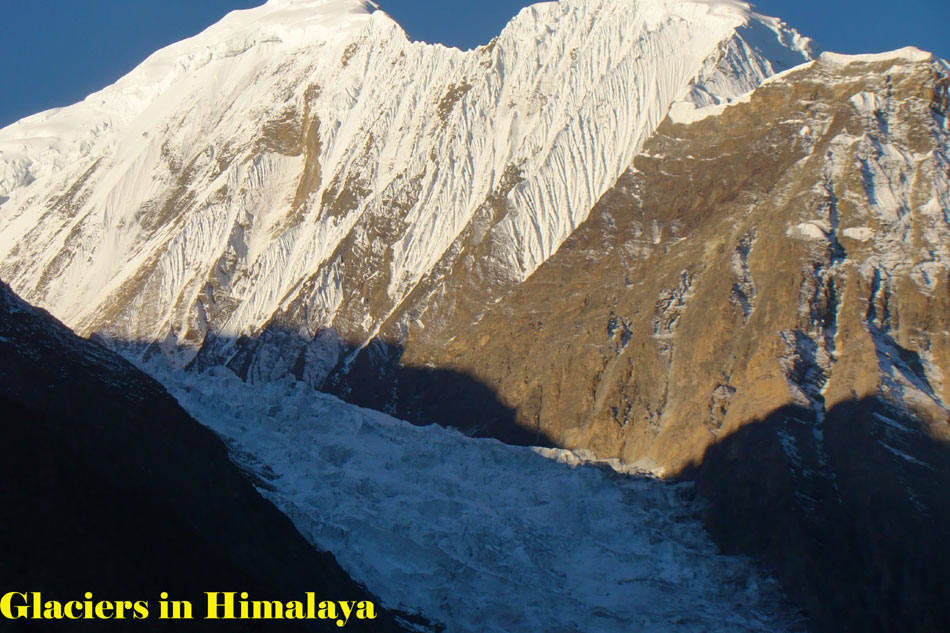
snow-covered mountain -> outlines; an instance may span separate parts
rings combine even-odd
[[[28,300],[49,309],[78,332],[143,344],[157,343],[178,367],[224,340],[214,359],[227,359],[232,340],[254,335],[287,313],[286,328],[311,341],[322,331],[359,347],[379,331],[422,281],[474,242],[481,245],[482,265],[491,280],[522,281],[552,254],[616,180],[675,102],[709,105],[743,94],[770,75],[809,58],[808,41],[775,20],[754,15],[742,2],[571,0],[526,7],[490,45],[466,52],[411,41],[388,15],[359,0],[272,0],[260,8],[232,13],[200,35],[157,52],[120,81],[73,106],[28,117],[0,132],[0,275]],[[308,370],[316,384],[336,362],[323,346]]]
[[[950,608],[938,597],[947,565],[950,405],[950,66],[917,49],[851,57],[815,52],[807,38],[733,0],[565,0],[527,7],[488,45],[466,52],[412,41],[376,4],[354,0],[272,0],[259,8],[233,13],[198,36],[161,50],[117,83],[68,108],[41,113],[0,130],[0,279],[77,330],[122,351],[169,385],[194,416],[226,436],[272,498],[316,545],[334,548],[352,573],[388,600],[465,630],[498,615],[499,595],[516,585],[537,601],[506,613],[526,627],[560,627],[572,617],[548,606],[550,581],[572,597],[599,585],[566,552],[577,545],[600,571],[612,558],[652,560],[603,575],[632,592],[579,598],[598,626],[693,630],[795,626],[793,620],[760,606],[757,577],[735,560],[711,559],[676,495],[648,480],[565,470],[533,453],[431,427],[420,430],[313,392],[314,386],[420,424],[434,421],[515,442],[545,444],[617,459],[620,469],[695,477],[707,526],[723,550],[749,553],[768,564],[819,631],[940,630],[950,625]],[[315,517],[311,509],[329,503],[311,485],[327,479],[346,495],[374,497],[388,512],[383,530],[372,513],[344,503],[332,518]],[[424,582],[463,566],[450,585],[472,599],[462,606]],[[496,489],[455,482],[462,471],[484,483],[497,476],[500,507],[476,518]],[[652,515],[658,529],[615,540],[610,525],[635,523]],[[735,596],[756,606],[739,621],[718,607]],[[704,574],[743,578],[728,591],[701,581]],[[649,610],[661,585],[683,599]],[[521,563],[512,563],[490,548],[464,549],[493,540]],[[672,621],[695,599],[704,609],[693,619]],[[583,506],[612,516],[585,524]],[[430,525],[422,521],[429,503],[444,509]],[[398,517],[387,494],[410,504]],[[561,500],[547,478],[574,492]],[[574,518],[561,530],[549,524],[562,514]],[[588,527],[598,540],[577,544]]]

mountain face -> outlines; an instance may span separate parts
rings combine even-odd
[[[373,345],[339,384],[358,401],[413,420],[441,420],[515,441],[584,449],[694,480],[708,507],[706,523],[722,548],[767,560],[819,631],[944,630],[950,621],[940,594],[948,566],[950,441],[948,316],[950,312],[950,138],[947,65],[911,49],[889,55],[850,57],[829,55],[768,81],[739,103],[667,118],[590,216],[532,276],[474,314],[458,310],[397,345]],[[478,390],[494,391],[503,409],[477,407]],[[441,290],[443,305],[453,305],[453,290]]]
[[[401,359],[408,366],[452,369],[481,379],[517,412],[514,422],[560,446],[589,448],[602,455],[678,471],[715,440],[787,403],[821,412],[845,400],[880,396],[902,412],[926,422],[933,437],[948,439],[948,301],[950,184],[948,180],[947,71],[927,56],[910,51],[887,58],[840,58],[829,55],[766,83],[743,102],[686,125],[667,118],[615,186],[598,201],[586,222],[532,276],[467,322],[438,323],[405,343]],[[404,398],[422,408],[438,393],[422,382]],[[462,427],[478,424],[478,413],[459,411],[456,420]],[[400,394],[398,372],[380,392]]]
[[[119,82],[72,107],[33,116],[0,131],[0,273],[25,299],[49,309],[78,332],[159,349],[174,366],[229,364],[246,374],[269,378],[295,370],[318,386],[348,351],[384,333],[423,328],[416,315],[430,306],[449,275],[477,288],[478,299],[496,299],[500,289],[524,280],[582,223],[596,200],[611,187],[674,103],[707,105],[744,93],[772,74],[806,60],[809,43],[774,20],[753,16],[739,3],[607,0],[551,3],[525,9],[490,45],[468,52],[411,42],[389,17],[357,0],[273,0],[261,8],[233,13],[196,37],[160,51]],[[245,350],[237,341],[266,333],[265,342],[264,349]]]
[[[252,386],[292,380],[419,423],[437,422],[511,442],[583,450],[671,477],[692,477],[705,505],[707,527],[725,551],[749,553],[770,565],[819,631],[942,630],[950,625],[940,594],[950,525],[945,506],[950,410],[945,376],[950,372],[948,235],[950,231],[950,67],[915,48],[882,55],[817,57],[805,37],[730,0],[566,0],[526,8],[489,45],[467,52],[412,42],[384,12],[357,0],[272,0],[258,9],[236,12],[196,37],[158,52],[114,85],[69,108],[41,113],[0,131],[0,274],[25,298],[174,383],[177,368],[208,377],[226,369]],[[265,435],[253,435],[247,452],[267,452]],[[205,403],[178,393],[212,425]]]
[[[145,600],[151,605],[148,618],[134,623],[141,630],[328,630],[328,623],[228,622],[229,627],[202,620],[169,624],[158,619],[157,602],[162,591],[193,602],[196,614],[203,613],[206,591],[247,591],[260,599],[301,599],[309,590],[330,600],[368,600],[365,589],[353,582],[330,555],[315,551],[278,510],[262,498],[228,459],[225,447],[214,434],[194,421],[156,381],[104,347],[80,338],[50,316],[23,303],[6,285],[0,285],[0,402],[3,406],[0,490],[3,513],[0,523],[0,584],[5,592],[42,592],[47,600],[80,600],[89,591],[100,601]],[[346,626],[361,630],[400,630],[385,611],[373,622],[350,621]],[[128,622],[70,622],[81,630],[128,630]],[[4,630],[47,631],[48,622],[4,621]]]
[[[950,471],[947,376],[950,299],[950,137],[946,66],[916,52],[906,51],[888,56],[845,58],[830,55],[767,82],[741,103],[703,113],[687,124],[667,118],[611,191],[601,198],[588,219],[531,277],[470,322],[413,339],[399,353],[408,367],[441,367],[441,372],[395,370],[367,358],[364,374],[349,376],[353,388],[380,374],[383,384],[376,397],[362,393],[368,404],[405,406],[396,413],[445,419],[470,429],[485,421],[461,398],[443,399],[446,370],[476,378],[513,411],[491,432],[517,440],[511,426],[558,446],[579,447],[696,479],[712,532],[727,551],[743,551],[768,560],[822,631],[943,630],[950,619],[940,596],[948,562],[945,545],[950,529],[945,499]]]

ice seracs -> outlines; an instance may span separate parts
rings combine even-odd
[[[416,612],[454,632],[575,630],[624,633],[630,631],[766,633],[799,631],[802,625],[784,601],[776,582],[758,573],[747,559],[719,555],[688,502],[689,484],[671,485],[632,470],[587,464],[571,452],[507,446],[492,439],[475,439],[437,425],[420,427],[319,394],[292,380],[248,385],[226,370],[214,369],[205,374],[168,373],[159,365],[150,367],[193,416],[229,440],[235,459],[259,478],[262,492],[287,514],[314,546],[331,551],[349,573],[375,591],[385,606]]]

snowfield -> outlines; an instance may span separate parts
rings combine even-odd
[[[292,381],[246,384],[227,370],[217,369],[204,374],[166,373],[158,363],[151,368],[191,415],[226,438],[236,462],[253,473],[262,492],[290,517],[313,545],[333,553],[347,572],[379,596],[385,606],[416,612],[454,632],[525,631],[615,633],[790,631],[804,628],[784,604],[775,582],[760,575],[746,559],[719,555],[698,521],[688,485],[664,483],[644,473],[623,472],[606,465],[587,462],[568,451],[514,447],[489,439],[475,439],[436,425],[421,427],[351,405]]]

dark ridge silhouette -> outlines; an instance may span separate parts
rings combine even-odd
[[[349,368],[345,371],[338,367],[324,386],[330,392],[357,405],[386,411],[396,417],[418,424],[438,423],[455,427],[474,437],[493,437],[512,445],[556,447],[552,439],[538,428],[532,431],[517,423],[517,411],[501,401],[496,391],[477,378],[466,373],[441,368],[404,366],[400,363],[404,350],[399,344],[375,340],[369,346],[358,354]]]
[[[174,599],[193,601],[197,618],[204,617],[205,591],[248,591],[252,599],[303,600],[305,592],[315,592],[320,600],[373,600],[367,591],[348,577],[330,554],[318,552],[303,539],[289,520],[255,490],[229,460],[224,445],[214,433],[196,423],[158,383],[106,348],[77,336],[47,314],[28,306],[0,283],[0,534],[0,593],[41,591],[47,600],[82,600],[86,591],[101,600],[149,600],[151,617],[138,621],[0,621],[0,630],[249,631],[339,630],[333,622],[246,621],[242,622],[160,621],[156,605],[163,590]],[[349,621],[348,631],[400,631],[390,613],[384,612],[373,622]]]
[[[680,474],[695,480],[697,493],[704,506],[704,523],[723,552],[752,555],[773,570],[791,598],[809,615],[815,631],[831,633],[934,633],[950,630],[950,483],[950,445],[928,437],[924,425],[877,398],[842,403],[829,410],[822,421],[813,409],[794,406],[781,407],[765,418],[746,425],[709,448],[701,461]]]

